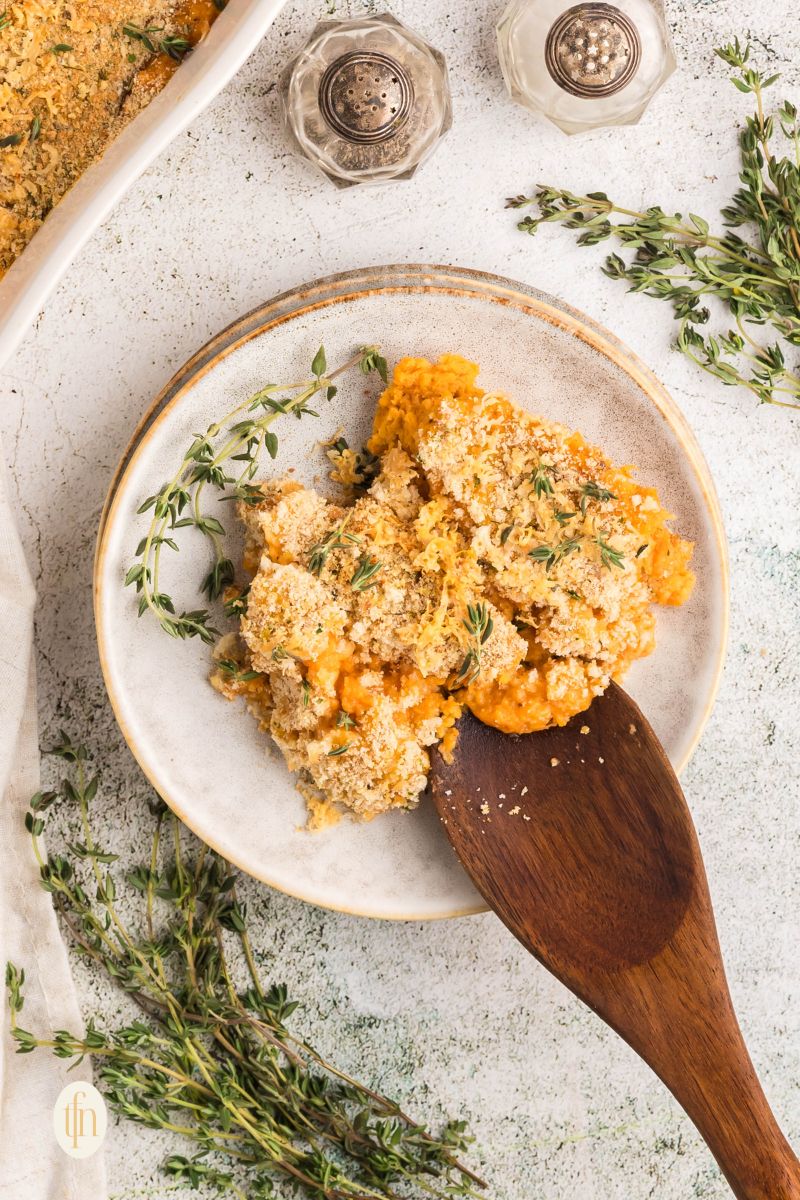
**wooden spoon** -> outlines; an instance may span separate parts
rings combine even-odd
[[[664,751],[638,707],[621,688],[615,685],[565,727],[523,736],[507,736],[466,713],[459,722],[459,738],[452,764],[436,754],[429,787],[453,848],[484,899],[532,954],[615,1030],[653,1068],[697,1126],[739,1200],[800,1200],[800,1164],[781,1132],[762,1091],[736,1019],[725,976],[701,852],[684,795]]]

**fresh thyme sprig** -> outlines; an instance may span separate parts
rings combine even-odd
[[[380,348],[377,346],[365,347],[359,366],[360,365],[361,372],[366,375],[375,370],[384,383],[388,383],[388,371],[387,360],[380,353]]]
[[[359,558],[357,567],[351,578],[350,583],[353,590],[357,592],[363,592],[377,585],[375,577],[383,565],[379,560],[371,558],[367,553],[362,553]]]
[[[589,481],[582,485],[580,505],[582,515],[585,517],[589,499],[596,500],[602,504],[616,498],[615,494],[608,489],[599,485],[594,481]]]
[[[338,526],[328,532],[322,540],[314,544],[309,551],[308,568],[311,574],[319,576],[326,565],[331,552],[347,548],[350,544],[359,544],[361,540],[358,536],[345,532],[353,512],[349,512]]]
[[[464,658],[454,681],[454,687],[468,687],[480,674],[483,647],[490,637],[494,628],[494,623],[485,602],[467,605],[467,617],[461,621],[472,642]]]
[[[565,558],[580,549],[583,542],[587,540],[585,535],[579,534],[575,536],[564,539],[555,546],[544,544],[536,547],[528,552],[528,556],[534,561],[544,564],[547,575]],[[596,546],[600,551],[601,564],[607,568],[615,567],[624,568],[624,554],[610,545],[603,536],[599,535],[589,539],[591,544]],[[568,513],[559,515],[566,517],[577,515]]]
[[[624,566],[624,554],[610,545],[601,534],[593,539],[593,541],[600,551],[602,565],[607,568],[616,567],[622,569]]]
[[[224,658],[218,660],[216,665],[222,675],[234,682],[239,683],[246,683],[262,677],[262,673],[258,671],[242,669],[241,664],[232,659]]]
[[[223,606],[226,617],[231,620],[238,620],[246,613],[249,593],[249,585],[246,585],[240,589],[231,589],[231,592],[224,601]]]
[[[192,526],[210,541],[214,561],[200,588],[211,601],[217,599],[234,581],[234,568],[224,549],[224,528],[221,522],[203,509],[202,500],[206,487],[224,493],[219,499],[240,501],[247,505],[256,505],[264,498],[253,482],[263,450],[274,460],[278,451],[279,439],[271,427],[279,417],[292,414],[297,418],[319,415],[308,404],[320,392],[330,400],[336,392],[333,380],[356,366],[364,373],[379,369],[382,362],[375,346],[367,346],[338,368],[329,372],[323,347],[319,349],[311,364],[311,379],[293,385],[268,384],[200,434],[196,435],[173,478],[140,505],[138,512],[154,512],[149,528],[137,547],[136,561],[126,575],[125,586],[134,586],[140,597],[139,614],[152,613],[169,636],[182,639],[197,637],[211,644],[217,634],[207,609],[177,612],[171,596],[162,590],[160,580],[161,555],[164,547],[175,553],[179,548],[173,532]]]
[[[540,498],[547,495],[553,495],[554,491],[552,479],[553,467],[551,463],[546,459],[542,459],[531,475],[531,483],[533,484],[536,497]]]
[[[157,36],[164,33],[164,26],[141,27],[131,22],[126,22],[122,28],[123,34],[133,41],[139,42],[152,54],[163,54],[180,63],[192,49],[192,44],[186,36],[174,35]]]
[[[461,1121],[448,1125],[440,1135],[431,1134],[384,1097],[334,1068],[289,1027],[294,1008],[283,985],[264,986],[258,973],[234,873],[220,857],[203,845],[188,854],[181,826],[160,801],[153,807],[155,827],[150,858],[124,876],[141,909],[135,926],[122,918],[115,875],[107,868],[116,858],[96,843],[88,814],[98,786],[85,749],[64,738],[54,752],[69,764],[70,775],[56,791],[36,794],[25,819],[42,880],[77,951],[106,973],[141,1010],[141,1017],[110,1031],[90,1020],[83,1037],[63,1030],[42,1038],[22,1027],[24,971],[7,963],[6,980],[12,1035],[20,1054],[46,1047],[62,1059],[94,1059],[96,1077],[112,1110],[132,1121],[171,1132],[194,1146],[190,1154],[172,1153],[161,1166],[177,1182],[197,1186],[205,1182],[237,1200],[275,1195],[276,1180],[311,1200],[392,1200],[396,1197],[476,1197],[483,1184],[456,1157],[468,1144]],[[82,826],[82,842],[71,845],[72,858],[42,848],[45,813],[54,803],[73,806]],[[247,981],[243,987],[235,981],[246,971]]]
[[[538,215],[525,217],[517,227],[532,235],[544,224],[556,222],[579,232],[578,245],[590,246],[613,237],[635,252],[629,261],[614,253],[605,258],[604,273],[629,284],[630,289],[671,303],[677,324],[677,346],[697,365],[727,385],[744,386],[762,403],[800,409],[800,365],[787,359],[800,344],[800,124],[797,107],[786,100],[773,115],[765,112],[764,93],[780,76],[763,74],[749,66],[750,47],[737,40],[714,51],[733,70],[732,83],[740,92],[754,96],[755,114],[747,118],[739,136],[742,185],[721,213],[726,232],[712,232],[709,222],[697,215],[670,214],[657,205],[643,211],[617,206],[603,191],[581,194],[541,184],[532,195],[509,198],[508,207],[538,206]],[[734,322],[715,333],[703,331],[713,316],[706,302],[710,296]],[[790,152],[782,155],[773,146],[779,130]],[[752,235],[747,240],[734,231],[745,226]]]
[[[556,546],[543,545],[536,547],[528,552],[529,556],[533,561],[543,563],[548,574],[566,557],[580,548],[582,536],[578,536],[561,540]]]

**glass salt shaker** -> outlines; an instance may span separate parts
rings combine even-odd
[[[562,0],[511,0],[497,26],[500,64],[509,93],[520,104],[546,116],[568,134],[613,125],[637,123],[655,93],[675,69],[676,62],[670,37],[658,0],[617,0],[613,3],[584,2],[566,8]]]
[[[308,42],[282,74],[281,91],[286,126],[300,151],[339,187],[409,178],[432,152],[453,121],[445,57],[389,13],[347,20],[323,21],[316,26]]]

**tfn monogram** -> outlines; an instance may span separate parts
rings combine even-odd
[[[64,1106],[65,1124],[65,1133],[73,1149],[78,1149],[79,1140],[87,1136],[96,1138],[98,1134],[97,1119],[97,1114],[94,1108],[83,1104],[86,1095],[84,1091],[75,1091],[71,1101]],[[88,1119],[91,1119],[91,1133],[88,1132]]]
[[[57,1099],[53,1112],[53,1126],[55,1138],[64,1152],[74,1158],[87,1158],[96,1153],[102,1144],[107,1130],[107,1110],[102,1095],[92,1084],[81,1080],[76,1080],[66,1085]]]

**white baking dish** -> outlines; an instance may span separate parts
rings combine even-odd
[[[262,38],[287,0],[230,0],[204,41],[180,67],[161,93],[124,129],[98,162],[92,165],[68,192],[0,283],[0,367],[7,361],[66,269],[127,188],[179,132],[183,130],[223,88]]]

